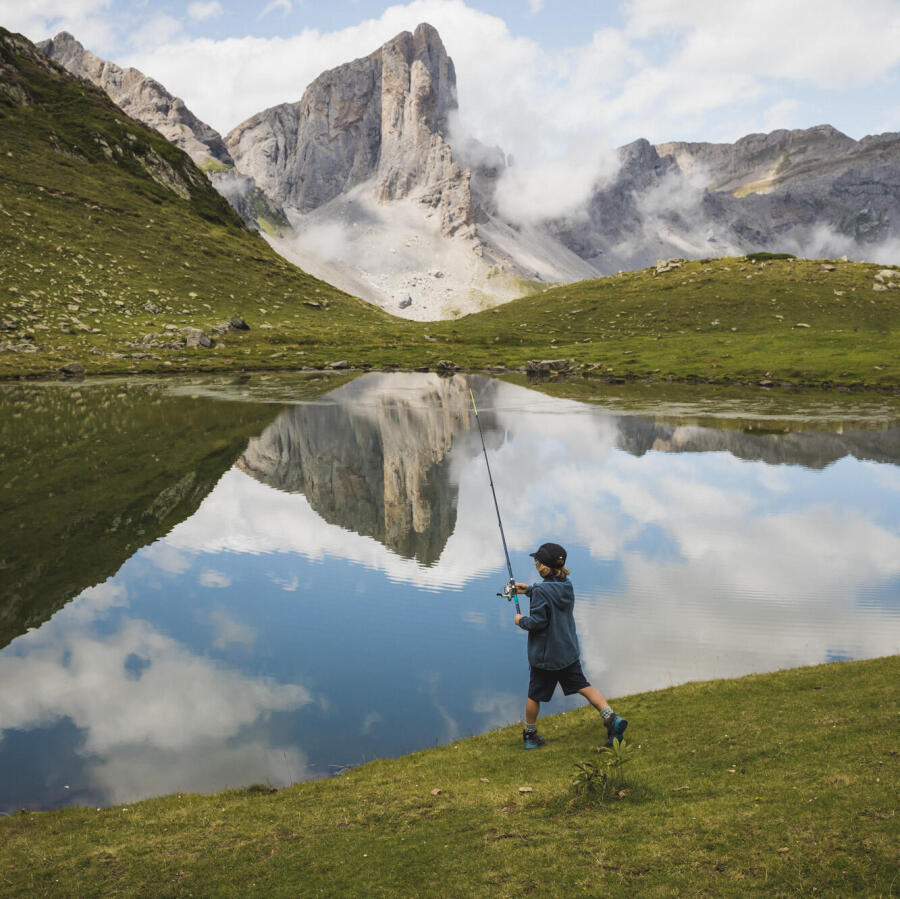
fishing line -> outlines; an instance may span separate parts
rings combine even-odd
[[[516,614],[521,614],[512,568],[497,498],[485,443],[473,391],[469,388],[470,395],[481,441],[494,503],[509,576],[509,580],[504,588],[503,592],[497,594],[515,602]]]

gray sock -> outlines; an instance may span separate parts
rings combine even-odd
[[[537,730],[537,724],[526,724],[524,729],[526,734],[531,735],[536,734]]]
[[[607,722],[614,718],[615,714],[612,707],[608,706],[600,711],[603,718],[604,722]]]

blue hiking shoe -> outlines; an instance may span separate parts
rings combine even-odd
[[[535,732],[531,733],[523,730],[523,734],[524,748],[527,750],[539,748],[544,745],[546,741],[544,737]]]
[[[612,747],[614,739],[622,740],[623,736],[628,724],[627,720],[617,715],[613,715],[606,723],[608,738],[605,746]]]

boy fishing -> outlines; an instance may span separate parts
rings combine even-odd
[[[606,745],[611,746],[615,738],[621,740],[628,722],[614,713],[602,693],[590,684],[583,673],[580,662],[580,651],[573,612],[575,599],[569,571],[565,566],[567,555],[565,548],[553,543],[545,543],[535,552],[530,554],[535,560],[535,566],[544,581],[530,585],[515,582],[516,592],[530,597],[529,615],[515,614],[515,624],[528,632],[528,659],[530,667],[530,680],[525,712],[524,749],[537,749],[546,742],[537,732],[537,721],[541,703],[550,700],[558,683],[562,686],[565,695],[580,693],[601,713],[607,732]]]

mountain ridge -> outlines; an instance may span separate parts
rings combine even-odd
[[[597,185],[572,214],[529,224],[509,219],[498,209],[497,186],[511,165],[503,150],[456,138],[449,125],[458,108],[454,65],[436,29],[424,22],[412,32],[403,31],[370,54],[321,73],[296,101],[267,108],[234,127],[222,140],[234,167],[227,177],[250,180],[264,202],[282,210],[292,227],[266,228],[273,248],[315,275],[403,317],[425,320],[453,317],[492,306],[547,286],[638,268],[667,257],[703,258],[766,250],[817,256],[854,255],[888,261],[900,251],[900,134],[870,135],[857,142],[828,125],[747,135],[732,144],[673,141],[653,145],[641,138],[618,149],[618,171]],[[213,172],[209,177],[248,221],[255,221],[244,192]]]

